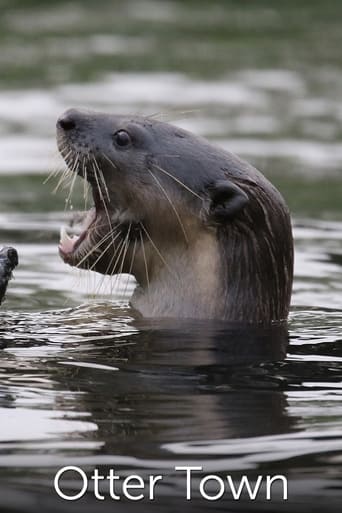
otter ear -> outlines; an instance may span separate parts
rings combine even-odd
[[[227,180],[218,180],[208,186],[209,200],[209,210],[208,214],[209,220],[215,223],[220,223],[231,220],[238,214],[241,212],[249,200],[247,194],[238,186]]]

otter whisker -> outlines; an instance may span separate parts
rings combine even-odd
[[[90,266],[89,270],[93,270],[101,258],[103,258],[103,257],[111,246],[112,246],[113,242],[114,241],[110,240],[106,247],[101,251],[98,257],[94,263]],[[121,239],[118,244],[117,248],[115,249],[114,254],[111,260],[112,261],[119,249],[122,245],[123,244],[123,240]],[[105,277],[105,275],[110,274],[108,273],[111,263],[112,262],[110,262],[106,269],[107,270],[103,273]],[[119,235],[120,234],[116,235],[119,236]]]
[[[65,168],[66,167],[61,165],[63,164],[59,162],[56,164],[54,164],[54,168],[48,175],[43,182],[44,185],[52,178],[59,175]],[[56,152],[56,156],[57,158],[57,154]]]
[[[98,174],[96,171],[95,165],[100,172],[97,162],[96,163],[96,159],[92,164],[96,182],[100,196],[106,215],[110,229],[110,230],[114,229],[112,227],[112,223],[107,206],[106,202],[104,198],[102,190],[100,186]]]
[[[182,111],[177,110],[172,110],[168,112],[156,112],[146,116],[144,116],[148,119],[158,119],[158,118],[164,122],[177,121],[175,120],[182,119],[180,116],[184,118],[185,117],[189,116],[189,114],[193,114],[201,112],[201,109],[194,109]]]
[[[102,202],[105,209],[106,209],[106,203],[103,194],[102,188],[100,185],[101,176],[101,172],[97,162],[95,159],[93,159],[92,164],[93,171],[97,186],[97,189],[99,193],[101,201]]]
[[[154,167],[165,174],[171,178],[177,183],[180,185],[186,190],[202,201],[203,201],[203,198],[198,194],[190,188],[180,180],[170,173],[156,164],[154,164]]]
[[[108,232],[103,236],[99,238],[101,239],[93,246],[92,246],[90,250],[85,252],[83,257],[78,263],[75,267],[79,266],[78,267],[83,263],[85,259],[89,258],[93,253],[97,252],[97,251],[102,244],[106,242],[109,238],[112,238],[112,233]],[[101,227],[100,225],[99,229],[96,229],[95,232],[98,236],[99,234],[99,230]]]
[[[70,175],[72,173],[71,172],[67,166],[67,168],[63,167],[52,174],[50,174],[46,180],[43,182],[45,183],[53,176],[57,175],[57,174],[61,173],[61,176],[58,182],[53,191],[53,193],[56,193],[62,183],[65,182],[66,177]],[[67,155],[67,159],[72,154],[71,149],[70,151]]]
[[[146,276],[147,283],[147,287],[148,289],[150,285],[149,276],[147,263],[145,250],[144,245],[143,237],[141,231],[139,231],[141,243],[141,245],[143,256],[144,263]]]
[[[102,156],[110,163],[112,167],[116,170],[118,169],[117,167],[108,156],[104,153],[102,153]]]
[[[126,257],[129,245],[129,239],[132,223],[133,222],[130,222],[128,228],[126,236],[124,240],[124,250],[121,258],[121,262],[120,266],[119,271],[117,274],[116,283],[113,285],[116,287],[118,279],[118,277],[123,271],[124,262]]]
[[[44,179],[43,183],[44,185],[50,181],[53,178],[57,177],[60,173],[64,171],[64,168],[58,167],[57,167],[51,171],[48,176]]]
[[[89,158],[88,155],[86,158],[85,156],[82,162],[82,166],[83,180],[83,195],[85,206],[85,211],[86,209],[86,203],[87,193],[86,189],[87,181],[87,168],[86,163]]]
[[[99,173],[99,175],[101,182],[103,185],[107,198],[109,204],[111,200],[108,189],[102,170],[101,170],[95,157],[94,158],[94,162]]]
[[[69,193],[66,199],[66,207],[71,204],[71,199],[75,183],[77,179],[78,176],[75,172],[70,186],[70,188]]]
[[[65,169],[62,174],[57,184],[51,193],[56,194],[62,184],[65,184],[67,180],[68,177],[69,179],[71,175],[72,176],[70,171],[69,169]]]
[[[136,250],[137,241],[136,237],[134,240],[134,247],[133,245],[131,260],[129,268],[126,282],[124,290],[124,295],[126,295],[128,286],[128,283],[130,279],[130,275],[132,275],[132,271],[134,263]]]
[[[121,252],[124,246],[124,241],[122,238],[119,242],[105,271],[103,274],[103,277],[98,286],[97,291],[98,292],[102,286],[106,275],[110,275],[112,278],[115,273],[115,268],[119,258],[120,258]],[[90,270],[92,270],[94,266],[95,266],[99,259],[103,257],[113,243],[112,240],[110,242],[100,255],[96,262],[91,266]],[[109,273],[109,269],[111,268],[113,261],[117,254],[118,254],[116,261],[113,267],[113,271]],[[111,291],[113,289],[112,285],[111,287]]]
[[[108,200],[110,203],[110,198],[108,189],[102,172],[97,163],[96,159],[95,158],[95,163],[98,170],[99,171],[100,179],[102,179],[102,182],[104,185]],[[98,183],[98,187],[100,191],[101,197],[107,216],[110,227],[111,227],[111,220],[108,211],[106,203],[103,197],[102,191]],[[101,153],[104,158],[116,169],[116,167],[112,161],[103,153]]]
[[[99,172],[100,180],[103,185],[104,189],[106,193],[108,203],[112,202],[111,201],[111,199],[109,193],[104,177],[102,170],[99,168],[98,167]]]
[[[108,265],[104,274],[109,274],[108,272],[111,267],[112,267],[112,272],[110,273],[112,277],[116,272],[116,268],[123,249],[124,249],[125,239],[121,239],[121,240],[118,245],[114,252],[112,257]],[[112,265],[115,257],[116,257],[117,254],[117,257],[114,263],[114,265]],[[109,245],[107,249],[111,246]]]
[[[168,269],[172,275],[176,278],[178,278],[178,277],[171,268],[152,239],[149,233],[146,228],[141,221],[140,224],[150,242],[153,247],[164,264]],[[140,234],[141,236],[141,231]]]
[[[63,145],[60,150],[60,153],[63,159],[64,159],[68,156],[69,156],[72,151],[67,142],[65,140],[63,144]]]
[[[112,223],[111,218],[108,211],[107,204],[104,198],[102,190],[100,186],[99,179],[101,180],[103,184],[108,198],[109,198],[109,195],[107,187],[104,178],[103,174],[100,168],[96,159],[94,157],[93,162],[93,168],[99,192],[104,208],[108,222],[110,228],[112,231]],[[97,175],[96,170],[97,168],[98,173]]]
[[[61,144],[60,148],[55,150],[52,155],[53,158],[57,157],[59,159],[61,156],[64,160],[65,156],[65,152],[66,150],[69,151],[69,149],[68,145],[66,141],[64,141],[63,145]]]
[[[164,188],[163,187],[160,182],[149,168],[148,170],[149,172],[151,176],[152,176],[167,199],[171,207],[174,212],[179,223],[184,236],[187,243],[189,242],[185,228],[180,216],[176,208],[171,199]]]
[[[84,209],[86,211],[88,208],[88,202],[89,198],[90,186],[87,180],[87,169],[85,169],[85,178],[83,188]]]
[[[92,265],[92,269],[96,264],[109,248],[112,243],[119,237],[120,233],[117,233],[115,237],[113,237],[113,233],[112,232],[108,232],[101,238],[99,242],[88,251],[78,263],[75,267],[80,267],[85,260],[86,260],[92,255],[97,252],[101,245],[105,243],[110,239],[111,239],[109,244],[108,245],[104,250],[100,252],[100,255],[96,262]]]
[[[164,113],[157,111],[159,112],[151,113],[151,114],[146,116],[147,119],[151,119],[160,118],[162,119],[164,115]]]
[[[84,209],[87,210],[89,194],[91,186],[88,179],[88,174],[89,170],[88,165],[84,166],[84,172],[83,191],[84,205]],[[91,163],[90,162],[91,158],[93,158],[92,154],[89,153],[87,156],[87,164]]]
[[[125,238],[121,240],[119,244],[116,248],[108,264],[106,270],[102,273],[105,275],[110,274],[112,276],[116,275],[115,280],[111,288],[112,292],[117,286],[119,276],[123,273],[123,269],[126,257],[130,242],[130,235],[132,224],[130,221],[128,228]],[[131,261],[129,272],[131,272],[133,264],[136,247],[136,238],[134,244],[133,255]],[[104,250],[101,254],[99,258],[104,255],[109,248],[112,244],[112,240]],[[99,285],[99,290],[102,285],[104,281],[104,277]],[[126,291],[127,287],[127,282],[124,290]],[[119,262],[121,262],[119,268],[118,267]],[[115,263],[113,262],[116,257]],[[97,262],[95,262],[94,265],[95,266]],[[109,273],[109,269],[112,271]],[[119,233],[116,237],[121,234]]]
[[[73,158],[73,154],[72,150],[67,147],[65,147],[64,149],[63,147],[63,153],[61,153],[62,156],[65,162],[70,158]],[[67,166],[67,168],[69,172],[69,168]],[[66,153],[64,151],[67,150]]]
[[[125,260],[129,244],[129,239],[132,223],[130,221],[127,232],[125,239],[125,250],[122,257],[121,263],[120,265],[119,274],[122,274],[123,269],[124,261]]]

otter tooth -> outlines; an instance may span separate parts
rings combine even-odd
[[[65,226],[62,226],[60,230],[60,240],[59,247],[65,252],[71,252],[73,249],[75,244],[79,237],[76,235],[72,235],[74,236],[70,237],[66,230]]]
[[[70,237],[67,232],[65,226],[62,226],[60,229],[60,244],[68,243],[70,241]]]

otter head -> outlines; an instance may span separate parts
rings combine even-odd
[[[173,125],[142,117],[128,117],[70,109],[57,120],[57,139],[59,149],[70,171],[83,177],[91,185],[94,206],[84,217],[83,228],[79,236],[69,237],[64,231],[59,248],[60,254],[66,263],[106,274],[129,273],[135,276],[138,285],[131,302],[144,316],[163,317],[215,318],[251,322],[278,320],[287,317],[292,279],[292,240],[288,212],[280,195],[259,172],[233,155],[210,145],[207,141]],[[272,279],[267,278],[269,273],[276,273]]]

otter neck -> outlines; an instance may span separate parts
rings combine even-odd
[[[139,285],[132,296],[131,304],[145,317],[160,317],[227,320],[231,322],[258,323],[269,323],[286,319],[288,315],[288,306],[291,293],[292,267],[288,265],[288,257],[285,247],[280,246],[276,248],[271,246],[266,235],[262,233],[257,240],[251,231],[232,228],[218,234],[213,231],[203,232],[200,237],[188,244],[159,246],[161,256],[157,255],[155,248],[145,244],[144,268],[140,255],[139,266],[133,270]],[[261,260],[259,254],[264,255]]]
[[[141,265],[135,269],[135,276],[139,284],[132,297],[131,303],[144,317],[207,318],[223,318],[223,305],[218,305],[218,299],[223,296],[222,285],[220,281],[220,261],[217,240],[214,233],[208,232],[189,244],[184,244],[157,247],[161,255],[156,254],[155,248],[145,245],[145,252],[146,270]]]

